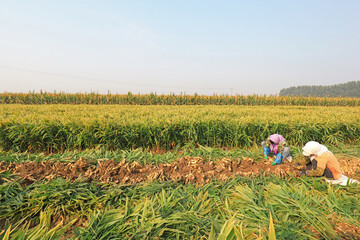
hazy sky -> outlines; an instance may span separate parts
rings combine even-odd
[[[249,0],[245,1],[233,0],[179,0],[175,1],[167,0],[60,0],[0,0],[0,92],[56,91],[73,92],[126,93],[130,91],[134,93],[156,93],[217,94],[275,94],[285,87],[304,85],[331,85],[360,79],[360,0],[303,0],[299,1],[279,0]]]

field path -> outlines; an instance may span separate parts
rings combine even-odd
[[[196,183],[201,184],[209,182],[213,179],[222,180],[226,180],[231,177],[240,176],[256,177],[262,174],[268,175],[272,173],[278,176],[296,175],[298,171],[294,163],[286,163],[279,165],[272,166],[269,161],[259,162],[250,158],[236,159],[223,158],[216,161],[206,161],[200,157],[183,157],[172,163],[164,163],[156,165],[143,165],[137,162],[128,163],[124,160],[120,162],[112,160],[98,160],[96,165],[82,158],[73,162],[60,162],[54,161],[11,163],[7,165],[4,161],[0,163],[0,172],[9,171],[30,183],[36,181],[46,179],[50,180],[60,177],[71,181],[80,178],[92,181],[108,183],[112,182],[120,184],[134,184],[144,182],[168,180],[186,183]],[[360,161],[353,160],[342,160],[342,164],[344,173],[351,177],[360,178],[360,173],[353,169],[359,169]]]
[[[266,174],[273,173],[279,176],[284,176],[290,173],[296,173],[295,165],[285,164],[273,166],[268,162],[257,162],[250,158],[236,159],[223,158],[216,161],[206,161],[199,157],[183,157],[172,163],[164,163],[156,165],[142,165],[137,162],[129,163],[124,160],[120,162],[112,160],[98,160],[96,165],[82,158],[76,161],[68,163],[52,161],[12,163],[8,165],[4,163],[0,164],[0,172],[8,171],[22,178],[31,182],[44,179],[53,179],[59,177],[70,180],[81,178],[93,181],[108,183],[110,182],[126,184],[133,184],[147,181],[162,180],[167,180],[178,181],[186,183],[192,182],[197,183],[207,183],[212,179],[225,180],[236,175],[241,176],[257,176],[262,173]]]

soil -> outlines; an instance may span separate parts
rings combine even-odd
[[[331,223],[334,227],[334,231],[342,238],[340,239],[360,239],[360,228],[357,221],[355,224],[350,223],[340,215],[339,215],[334,212],[332,216]],[[306,228],[315,234],[315,238],[319,239],[323,239],[320,233],[315,230],[310,224]]]
[[[194,183],[201,184],[209,182],[213,179],[224,180],[237,176],[257,177],[263,174],[268,175],[271,173],[283,177],[290,175],[297,175],[298,171],[298,167],[293,163],[285,163],[273,166],[268,160],[260,161],[256,161],[250,158],[236,159],[225,158],[214,161],[206,161],[202,158],[198,157],[183,157],[172,163],[165,163],[157,165],[143,165],[137,162],[129,163],[125,160],[119,162],[112,160],[98,160],[96,165],[82,158],[72,162],[63,162],[53,161],[13,163],[7,164],[4,162],[0,162],[0,172],[9,171],[24,180],[29,184],[36,181],[46,179],[50,180],[60,177],[72,181],[79,178],[84,179],[90,182],[93,181],[106,183],[133,184],[149,181],[169,180],[187,183]],[[348,171],[343,173],[351,177],[359,179],[360,175],[355,169],[359,169],[360,161],[352,161],[348,160],[343,163]]]

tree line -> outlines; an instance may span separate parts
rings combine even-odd
[[[360,81],[352,81],[346,83],[327,86],[317,86],[313,85],[311,86],[308,85],[304,86],[299,86],[281,89],[279,96],[302,96],[306,97],[310,96],[315,97],[353,97],[360,98]]]

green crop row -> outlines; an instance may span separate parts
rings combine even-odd
[[[115,123],[103,124],[96,123],[85,125],[78,123],[59,124],[53,123],[38,124],[16,123],[12,122],[0,124],[0,144],[4,150],[28,151],[37,152],[41,151],[50,152],[54,152],[75,149],[80,149],[104,147],[110,150],[118,149],[153,148],[171,149],[189,144],[216,147],[231,147],[229,148],[251,146],[259,143],[272,133],[280,133],[294,145],[302,145],[308,141],[313,140],[332,145],[340,145],[346,143],[357,143],[360,138],[360,129],[359,125],[352,125],[338,124],[334,125],[312,124],[306,124],[288,125],[283,123],[265,124],[258,123],[242,125],[234,123],[214,121],[189,124],[185,123],[175,123],[167,126],[149,125],[123,125]]]
[[[190,144],[214,147],[244,147],[258,144],[271,134],[276,133],[282,134],[292,145],[302,145],[308,141],[313,140],[332,145],[339,145],[347,143],[358,143],[360,136],[360,108],[338,107],[329,108],[313,107],[277,107],[201,106],[90,106],[86,105],[76,106],[60,105],[42,106],[2,105],[0,120],[0,146],[6,150],[29,151],[37,152],[42,151],[50,152],[101,147],[112,150],[117,149],[153,148],[170,149]]]
[[[297,178],[259,177],[261,178],[237,178],[222,184],[214,182],[203,186],[185,185],[172,182],[152,183],[134,186],[109,185],[76,181],[71,183],[62,179],[34,183],[28,186],[21,185],[21,181],[4,182],[0,186],[0,239],[58,239],[65,236],[69,239],[265,239],[296,239],[358,239],[360,226],[359,220],[360,192],[358,186],[343,187],[326,184],[323,179]]]
[[[127,95],[113,94],[105,94],[91,93],[83,94],[79,93],[75,94],[42,92],[38,93],[32,92],[27,93],[0,93],[0,104],[93,104],[97,105],[102,104],[153,105],[252,105],[285,105],[308,106],[360,106],[360,98],[328,98],[324,97],[320,98],[314,97],[294,97],[284,96],[282,97],[274,95],[267,96],[263,95],[252,95],[248,96],[238,95],[234,96],[226,95],[213,95],[209,96],[197,95],[177,95],[173,94],[167,95],[158,95],[155,93],[142,95],[129,93]]]

